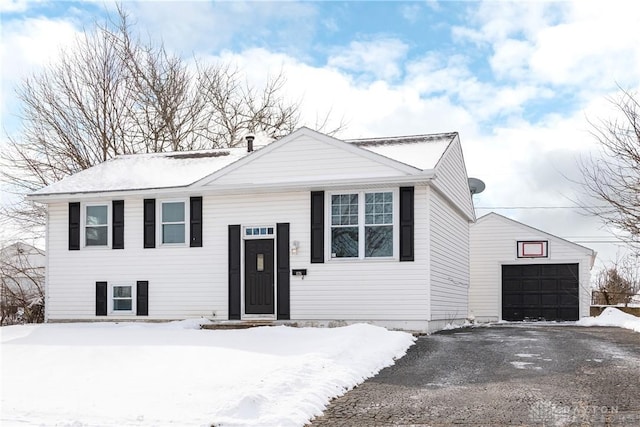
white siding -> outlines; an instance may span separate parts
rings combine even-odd
[[[432,190],[431,195],[430,217],[431,239],[431,320],[443,320],[466,319],[468,312],[469,266],[469,222],[436,191]]]
[[[473,315],[479,320],[497,320],[501,319],[502,305],[501,295],[502,291],[502,264],[534,264],[575,263],[579,264],[580,317],[589,316],[590,294],[590,279],[591,257],[587,250],[564,240],[495,214],[489,214],[471,226],[471,270],[470,309]],[[518,259],[516,246],[518,240],[548,240],[548,259]]]
[[[457,136],[445,152],[436,167],[436,178],[434,181],[434,185],[453,202],[458,209],[470,218],[475,218],[474,208],[472,202],[460,140]]]
[[[228,319],[228,285],[227,228],[228,224],[263,225],[290,222],[290,240],[300,242],[298,253],[291,256],[291,268],[307,268],[309,274],[303,279],[291,276],[291,320],[429,320],[427,187],[418,187],[415,193],[415,242],[416,258],[415,262],[375,261],[310,263],[310,195],[307,191],[229,196],[203,195],[203,248],[157,247],[153,249],[143,249],[142,223],[143,205],[141,198],[125,198],[125,250],[83,249],[74,252],[67,249],[68,223],[68,205],[59,203],[49,206],[49,290],[47,311],[49,320],[72,319],[95,319],[95,281],[106,281],[111,284],[133,284],[138,280],[149,280],[149,319],[175,319],[198,316],[219,319]]]
[[[249,155],[247,163],[217,178],[211,185],[267,184],[311,181],[322,180],[340,180],[344,179],[401,176],[405,174],[394,168],[353,152],[348,149],[339,147],[306,135],[302,135],[262,155],[259,151]]]

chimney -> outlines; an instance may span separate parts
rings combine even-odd
[[[255,137],[252,135],[247,135],[245,138],[247,142],[247,152],[252,152],[253,150],[253,144]]]

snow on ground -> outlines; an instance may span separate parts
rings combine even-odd
[[[623,312],[622,311],[612,307],[607,307],[598,317],[589,317],[583,318],[576,322],[576,325],[581,326],[612,326],[630,329],[637,332],[640,332],[640,318]]]
[[[388,331],[376,326],[360,324],[337,328],[319,328],[265,327],[242,330],[199,330],[200,320],[157,324],[143,323],[91,323],[12,326],[0,328],[1,349],[2,399],[0,422],[3,426],[25,425],[139,426],[143,425],[210,426],[299,426],[322,412],[327,403],[401,357],[415,340],[409,333]]]

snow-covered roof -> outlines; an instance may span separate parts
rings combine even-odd
[[[246,148],[231,148],[199,151],[122,155],[75,174],[31,194],[37,196],[56,194],[66,194],[165,188],[186,186],[240,159],[248,154]]]
[[[186,187],[207,177],[238,161],[249,154],[245,147],[224,149],[125,155],[119,156],[56,182],[31,194],[35,197],[89,193],[161,189]],[[415,168],[421,170],[433,170],[449,145],[456,137],[456,133],[345,140],[347,143]],[[254,151],[255,155],[269,145],[267,145]],[[303,128],[293,133],[300,132],[311,132],[307,129]]]
[[[457,133],[443,133],[439,134],[431,134],[378,138],[356,139],[345,141],[370,151],[422,170],[427,170],[434,169],[446,149],[457,135]]]

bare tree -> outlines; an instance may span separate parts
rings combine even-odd
[[[227,65],[200,65],[190,68],[177,56],[169,54],[164,47],[142,42],[135,34],[126,12],[119,7],[117,18],[82,34],[72,47],[62,51],[56,61],[25,80],[17,89],[17,95],[23,105],[21,130],[17,136],[9,138],[7,149],[0,153],[1,178],[11,191],[23,195],[121,154],[202,149],[233,146],[240,142],[244,133],[261,131],[275,138],[288,134],[297,126],[299,103],[287,101],[282,93],[286,82],[283,74],[268,78],[263,88],[254,87],[242,81],[241,73]],[[33,230],[34,225],[44,225],[45,215],[42,207],[20,198],[16,204],[4,209],[3,216]]]
[[[19,242],[8,246],[0,250],[0,325],[5,325],[19,323],[38,323],[44,321],[44,282],[45,256],[42,251],[30,245]]]
[[[588,208],[589,212],[601,218],[607,225],[611,225],[629,234],[631,244],[640,245],[640,105],[636,94],[623,90],[618,97],[610,100],[619,114],[618,118],[592,123],[593,133],[600,146],[600,154],[583,159],[580,166],[584,180],[584,186],[589,197],[594,197],[604,203],[604,207]]]
[[[600,305],[608,305],[629,304],[634,296],[640,291],[640,268],[635,257],[627,256],[617,260],[611,266],[604,268],[597,274],[595,281],[596,289],[593,294],[592,303]]]

